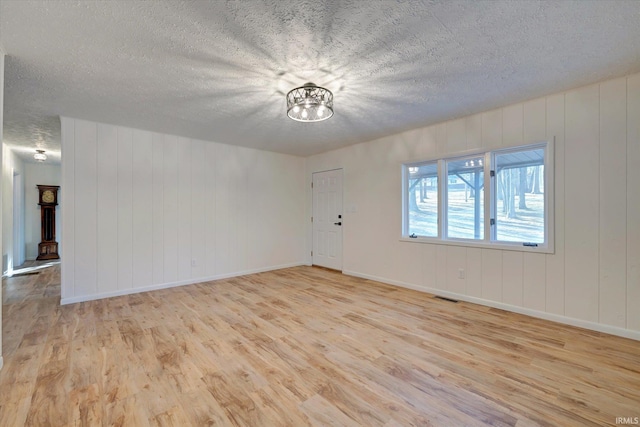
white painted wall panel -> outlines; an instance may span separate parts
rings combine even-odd
[[[421,138],[418,143],[419,145],[417,158],[421,159],[434,158],[437,154],[438,147],[437,146],[437,140],[436,136],[435,127],[429,127],[427,128],[423,128],[419,134]]]
[[[398,152],[397,155],[403,159],[416,159],[424,157],[424,144],[417,144],[416,142],[421,140],[423,137],[422,127],[411,131],[404,132],[401,137],[400,143],[394,145]]]
[[[522,252],[508,251],[503,251],[502,268],[502,273],[503,291],[502,302],[515,306],[523,306],[523,256]]]
[[[304,160],[297,157],[265,152],[115,126],[62,118],[64,160],[62,170],[63,220],[71,230],[63,233],[63,244],[70,250],[63,258],[63,303],[79,301],[201,281],[304,263]],[[247,224],[263,234],[264,239],[254,239]],[[261,171],[257,180],[253,172],[254,168]],[[259,206],[255,204],[256,194],[260,194]]]
[[[524,260],[523,273],[523,306],[535,310],[543,312],[546,310],[546,254],[524,253],[523,256]]]
[[[75,185],[76,214],[75,219],[75,234],[83,238],[76,240],[75,267],[75,295],[90,295],[96,293],[97,287],[97,219],[95,214],[97,206],[96,188],[97,184],[96,168],[97,160],[97,148],[96,144],[97,132],[97,127],[95,123],[83,121],[77,121],[75,128],[75,158],[84,158],[84,162],[76,164]]]
[[[133,247],[133,161],[132,157],[133,141],[132,129],[117,127],[118,143],[118,169],[117,192],[118,201],[115,210],[118,220],[118,290],[130,289],[133,288],[133,270],[134,266]],[[76,159],[83,159],[78,164],[85,160],[80,156]]]
[[[234,210],[236,214],[237,221],[236,236],[235,240],[237,248],[237,253],[235,259],[236,263],[235,268],[236,271],[244,271],[248,269],[247,256],[248,235],[247,231],[248,215],[248,209],[249,209],[247,197],[248,187],[248,175],[245,171],[246,167],[254,163],[251,158],[254,151],[243,147],[239,147],[235,150],[234,163],[234,172],[236,185],[235,194],[235,205]]]
[[[447,281],[447,246],[437,245],[435,246],[436,258],[436,284],[435,288],[438,289],[448,290]]]
[[[193,140],[191,148],[191,218],[190,222],[191,244],[191,257],[194,261],[194,265],[191,266],[191,277],[204,277],[207,275],[206,270],[206,206],[208,198],[206,175],[207,168],[206,149],[207,142],[197,140]]]
[[[97,204],[97,288],[109,292],[116,291],[118,283],[118,217],[114,210],[118,205],[118,194],[117,190],[118,174],[118,141],[117,128],[111,125],[97,124]]]
[[[472,296],[478,298],[482,298],[482,250],[478,248],[467,248],[467,266],[465,274],[466,279],[466,295]]]
[[[437,262],[436,249],[436,245],[429,245],[425,244],[416,252],[421,252],[422,260],[422,273],[423,275],[421,284],[426,288],[433,289],[437,288],[436,277]]]
[[[399,258],[405,261],[394,261],[394,264],[399,266],[396,271],[395,274],[399,281],[406,283],[421,283],[423,273],[421,264],[423,255],[422,251],[415,251],[406,245],[398,244],[394,251],[396,258]]]
[[[627,197],[627,213],[626,217],[627,233],[627,274],[626,279],[627,293],[626,297],[627,313],[626,328],[633,330],[640,331],[640,193],[639,189],[640,177],[640,129],[640,75],[634,75],[628,79],[627,84]]]
[[[258,158],[259,162],[267,164],[266,168],[270,170],[289,171],[286,173],[268,174],[276,179],[271,187],[267,187],[262,195],[263,205],[267,210],[269,221],[273,222],[280,237],[277,239],[270,235],[258,243],[262,246],[273,246],[274,241],[285,242],[278,246],[277,257],[268,264],[280,265],[288,262],[291,252],[298,254],[304,258],[306,253],[305,240],[298,237],[305,235],[306,226],[311,223],[305,212],[305,203],[298,203],[298,199],[289,197],[281,197],[285,195],[304,195],[306,191],[306,184],[304,179],[298,180],[291,177],[304,176],[305,169],[304,161],[292,163],[289,158],[283,157],[274,153]],[[278,206],[274,206],[273,194],[280,194]],[[256,211],[252,211],[253,219],[259,218]],[[251,242],[251,236],[248,236],[248,241]],[[343,218],[345,212],[343,204]],[[350,193],[345,194],[350,198]]]
[[[603,82],[600,86],[600,136],[599,227],[599,322],[624,328],[626,324],[626,232],[627,228],[626,221],[627,210],[626,153],[627,149],[626,114],[627,101],[626,96],[626,78]]]
[[[546,98],[541,98],[535,100],[529,101],[523,104],[523,136],[526,143],[541,141],[546,140]]]
[[[348,182],[351,184],[347,188],[343,186],[344,211],[343,242],[343,266],[348,263],[356,268],[360,268],[359,264],[364,262],[365,258],[359,253],[364,249],[361,245],[365,245],[365,240],[356,237],[364,231],[363,219],[368,217],[364,202],[367,198],[363,196],[363,188],[367,185],[363,179],[366,179],[367,175],[360,172],[356,167],[349,169],[343,169],[343,183]],[[348,152],[350,157],[360,154],[357,150],[337,150],[332,156],[327,158],[327,162],[332,162],[336,165],[342,166],[348,159],[343,157],[343,153]],[[431,148],[435,150],[435,142],[433,139],[431,143]],[[305,222],[305,226],[312,224],[309,222]],[[358,250],[352,246],[358,244]],[[363,247],[367,252],[370,248]],[[423,155],[422,151],[416,155]],[[304,184],[306,189],[306,181]]]
[[[408,280],[410,278],[405,267],[404,263],[410,262],[411,257],[405,259],[401,259],[403,252],[397,249],[401,243],[397,241],[397,230],[401,229],[401,221],[397,214],[397,206],[401,206],[401,195],[398,189],[401,188],[401,177],[398,169],[394,170],[385,167],[387,162],[395,162],[399,161],[399,150],[394,150],[390,152],[385,156],[380,146],[374,146],[370,154],[372,161],[371,165],[376,169],[382,171],[378,176],[378,181],[374,184],[380,189],[381,193],[390,195],[389,199],[379,199],[375,208],[378,213],[376,217],[375,229],[380,231],[384,236],[384,239],[393,243],[384,247],[385,259],[389,259],[391,263],[381,263],[380,267],[383,275],[394,277],[399,277],[401,281]],[[390,222],[395,222],[394,228],[384,226]],[[362,170],[369,166],[361,165]]]
[[[434,126],[435,130],[435,138],[437,150],[437,154],[443,154],[448,152],[447,143],[448,142],[447,137],[447,126],[446,122]]]
[[[499,109],[482,113],[482,147],[487,148],[497,148],[502,146],[502,119],[503,111]]]
[[[268,161],[261,161],[260,157],[254,156],[250,151],[246,153],[248,167],[246,173],[246,209],[250,211],[255,211],[268,206],[262,199],[264,190],[274,184],[273,180],[267,180],[267,168],[263,167],[263,164],[268,164]],[[245,227],[248,244],[246,248],[246,258],[248,263],[247,268],[252,269],[260,268],[266,262],[258,248],[264,240],[264,229],[270,226],[267,224],[263,224],[253,215],[249,214],[246,218]]]
[[[191,139],[179,137],[177,145],[178,149],[178,220],[177,224],[178,236],[178,252],[177,256],[178,266],[178,281],[187,280],[191,278],[192,261],[191,242],[191,219],[192,183],[191,179],[192,173],[191,162],[192,158],[191,149]]]
[[[152,158],[152,261],[153,265],[152,276],[152,281],[154,285],[159,285],[165,282],[164,277],[164,135],[153,132],[152,139],[152,152],[150,153]]]
[[[502,252],[498,250],[482,249],[482,298],[488,300],[502,302]]]
[[[134,255],[133,282],[133,288],[151,286],[153,282],[153,213],[152,209],[153,203],[153,160],[152,155],[153,141],[151,132],[134,130],[132,135],[133,139],[132,152],[132,235],[133,242],[132,249]]]
[[[384,257],[388,251],[388,247],[379,252],[371,245],[375,245],[376,236],[371,235],[368,231],[378,228],[380,224],[380,218],[379,201],[365,196],[367,185],[378,185],[380,177],[375,177],[370,184],[365,181],[370,177],[363,169],[363,165],[373,165],[374,161],[371,157],[372,147],[368,147],[364,145],[350,154],[349,158],[336,159],[340,164],[356,157],[362,159],[362,163],[351,161],[351,167],[344,170],[343,182],[349,182],[350,191],[343,187],[345,196],[351,194],[352,199],[347,199],[346,206],[355,205],[357,211],[346,217],[343,229],[343,241],[344,245],[343,256],[343,262],[349,258],[349,253],[353,254],[352,261],[354,268],[361,268],[368,264],[367,259]],[[381,274],[380,266],[372,266],[371,274]],[[340,150],[340,157],[345,150]]]
[[[565,233],[564,229],[565,219],[565,133],[564,128],[565,98],[564,94],[546,97],[546,138],[554,141],[554,159],[555,167],[554,182],[555,186],[554,193],[555,199],[554,203],[555,217],[555,254],[546,254],[546,278],[545,291],[546,302],[545,306],[548,313],[564,316],[565,292]]]
[[[516,105],[509,106],[503,109],[502,119],[502,146],[510,146],[523,144],[523,104],[514,104]]]
[[[205,227],[204,231],[206,236],[205,271],[206,276],[211,277],[217,274],[216,265],[216,243],[217,239],[216,232],[217,217],[216,216],[216,196],[217,192],[216,165],[216,151],[217,145],[213,144],[207,144],[205,148],[206,150],[206,166],[205,170],[206,190],[206,196]]]
[[[163,179],[164,183],[163,187],[164,219],[164,232],[163,236],[164,244],[164,283],[172,283],[178,281],[178,224],[179,220],[178,215],[179,206],[178,195],[178,138],[174,136],[164,135],[164,174]]]
[[[470,150],[477,149],[482,146],[482,114],[475,114],[466,118],[466,148]]]
[[[277,264],[283,264],[289,256],[288,252],[292,250],[296,253],[300,253],[304,257],[306,250],[305,241],[298,238],[298,236],[305,236],[305,229],[309,221],[305,213],[305,204],[299,204],[293,199],[286,199],[286,205],[281,206],[279,211],[274,211],[269,215],[280,218],[277,224],[281,237],[286,243],[278,252]],[[269,194],[274,194],[274,192],[282,192],[282,194],[304,194],[306,189],[304,180],[297,180],[288,178],[284,175],[278,175],[278,185],[272,188]],[[305,169],[303,161],[291,166],[287,166],[287,160],[274,154],[271,158],[270,164],[276,164],[279,170],[291,170],[291,176],[304,176]],[[345,218],[346,212],[344,202],[343,205],[343,218]],[[352,195],[347,192],[346,194],[347,202]],[[285,232],[286,228],[296,230],[292,233],[289,231]],[[302,217],[302,221],[298,220]]]
[[[446,150],[449,152],[465,151],[467,143],[466,142],[467,137],[466,132],[466,119],[459,119],[457,120],[453,120],[446,123],[447,129],[446,133],[447,137],[447,146]]]
[[[394,237],[397,237],[397,230],[401,229],[401,221],[397,214],[397,208],[393,207],[401,205],[401,194],[398,190],[401,186],[401,176],[398,169],[394,170],[386,167],[387,162],[400,162],[401,150],[394,149],[389,151],[385,157],[383,148],[389,142],[379,142],[372,147],[369,154],[374,168],[381,171],[378,175],[378,181],[376,184],[380,189],[381,193],[391,195],[388,199],[380,199],[376,208],[378,212],[375,228],[384,234],[384,239],[394,243],[385,247],[385,259],[389,259],[391,263],[381,264],[382,270],[384,275],[392,275],[392,277],[400,277],[407,280],[410,278],[405,273],[404,263],[408,262],[411,258],[401,260],[402,252],[397,249],[400,244]],[[392,228],[384,225],[393,221],[396,225]],[[361,168],[364,169],[366,166],[362,164]]]
[[[216,192],[215,207],[216,225],[215,229],[216,241],[216,272],[223,275],[228,274],[233,271],[233,265],[238,262],[234,259],[236,252],[233,236],[236,231],[235,218],[232,207],[234,199],[235,185],[233,171],[230,161],[229,161],[234,152],[234,147],[223,145],[217,147],[215,168],[216,170]]]
[[[566,93],[565,140],[566,154],[565,161],[565,235],[565,314],[570,317],[594,322],[598,322],[599,232],[599,95],[598,86],[590,86]]]
[[[75,296],[75,246],[76,248],[75,219],[76,215],[75,206],[75,120],[61,117],[61,151],[62,155],[61,170],[61,176],[63,187],[60,192],[61,200],[62,230],[61,242],[64,249],[64,258],[61,264],[61,299],[70,298]]]
[[[460,270],[462,270],[466,273],[467,255],[467,248],[455,246],[447,246],[446,258],[447,290],[459,294],[464,294],[466,290],[466,281],[464,277],[460,278]],[[466,277],[465,273],[462,275]]]

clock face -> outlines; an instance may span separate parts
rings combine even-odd
[[[54,195],[53,191],[49,190],[45,190],[42,194],[42,201],[46,203],[50,203],[54,202]]]

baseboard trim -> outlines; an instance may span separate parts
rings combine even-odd
[[[200,283],[258,273],[306,265],[304,262],[300,262],[247,270],[237,272],[197,278],[154,285],[149,286],[118,290],[109,292],[66,298],[61,298],[60,304],[64,305],[77,303],[95,300],[151,291]]]
[[[640,341],[640,331],[636,331],[602,324],[550,313],[540,311],[479,298],[409,283],[347,270],[343,270],[343,274],[380,282],[387,284],[454,299],[500,309],[541,319],[613,335]]]

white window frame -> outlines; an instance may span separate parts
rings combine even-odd
[[[555,247],[554,222],[554,142],[550,140],[508,147],[502,147],[494,149],[473,150],[456,153],[442,157],[406,162],[401,165],[402,177],[402,234],[400,240],[404,242],[448,245],[497,249],[543,253],[554,253]],[[544,236],[544,243],[533,246],[524,245],[525,242],[509,242],[496,240],[496,225],[489,220],[496,218],[497,195],[496,180],[495,176],[491,176],[491,171],[495,164],[495,154],[531,150],[543,147],[545,153],[544,160],[544,215],[545,219]],[[448,175],[445,163],[472,157],[484,156],[484,219],[483,223],[484,231],[483,239],[447,238],[447,193]],[[438,236],[428,236],[408,237],[409,224],[408,191],[409,168],[436,162],[438,166]]]
[[[484,178],[483,187],[486,188],[487,182],[486,178],[488,165],[488,153],[481,152],[473,152],[463,155],[458,155],[454,157],[448,157],[440,159],[439,161],[442,165],[441,172],[443,177],[445,177],[447,181],[443,187],[439,187],[439,192],[442,191],[443,197],[442,195],[443,204],[438,206],[440,215],[442,216],[441,227],[439,234],[443,240],[451,241],[474,242],[482,242],[486,239],[470,239],[454,237],[450,237],[448,233],[448,181],[449,177],[447,163],[454,161],[458,161],[472,158],[476,158],[483,154],[483,180]],[[483,216],[485,219],[487,214],[486,209],[488,192],[483,190],[484,196],[484,209]],[[483,223],[483,236],[487,236],[485,226]]]
[[[429,160],[411,163],[404,163],[402,169],[402,207],[403,214],[402,217],[402,231],[403,237],[409,238],[408,227],[409,223],[408,194],[405,190],[408,189],[409,181],[409,168],[421,166],[425,164],[437,164],[438,190],[437,200],[438,228],[438,236],[423,236],[420,238],[439,239],[442,235],[442,231],[441,227],[442,223],[440,209],[443,203],[441,188],[441,179],[440,181],[442,164],[437,158],[433,160]]]

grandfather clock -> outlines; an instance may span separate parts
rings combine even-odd
[[[41,208],[41,241],[38,246],[38,255],[37,260],[42,260],[59,259],[58,248],[58,243],[56,242],[55,219],[55,209],[57,205],[57,195],[59,186],[41,185],[37,185],[39,192],[39,204]]]

